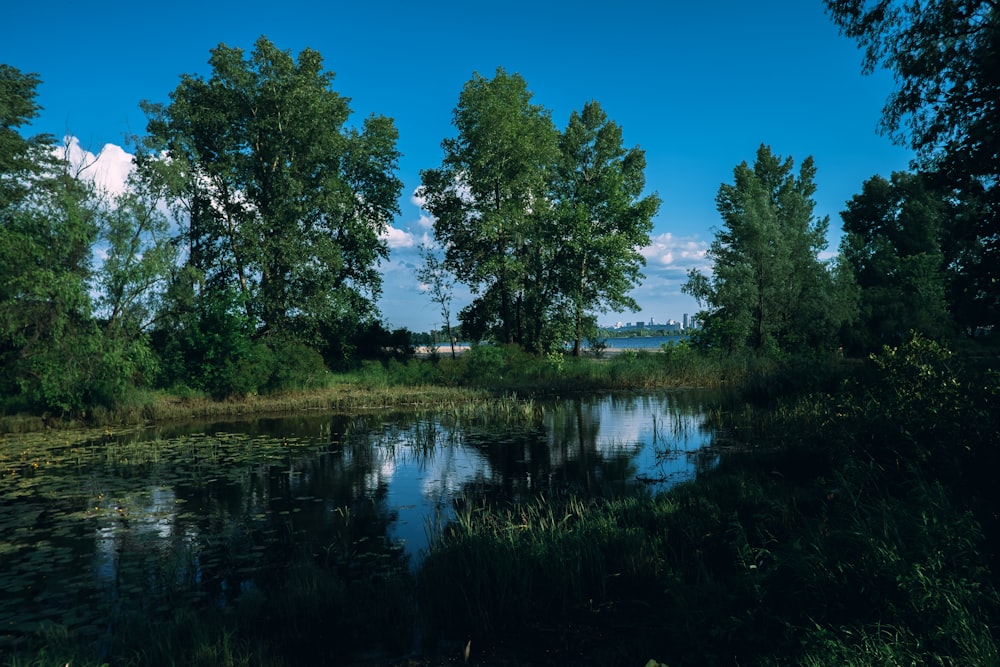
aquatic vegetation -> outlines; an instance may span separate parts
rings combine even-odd
[[[876,357],[861,389],[847,383],[839,393],[796,397],[786,394],[767,408],[748,406],[715,414],[732,446],[714,467],[700,469],[697,481],[677,486],[660,495],[610,502],[553,498],[515,506],[466,505],[441,532],[421,571],[421,595],[437,634],[514,637],[540,651],[597,665],[630,656],[629,665],[656,654],[671,664],[839,665],[900,664],[995,664],[1000,658],[995,632],[1000,606],[994,565],[998,552],[994,474],[998,446],[997,375],[974,368],[962,370],[952,358],[920,339]],[[572,650],[553,637],[572,637]]]

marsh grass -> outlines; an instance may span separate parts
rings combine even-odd
[[[717,412],[714,418],[729,428],[733,443],[742,442],[696,480],[659,496],[583,502],[573,498],[549,498],[518,506],[464,505],[435,540],[420,572],[419,593],[433,635],[491,637],[574,659],[577,664],[642,664],[651,654],[671,665],[736,664],[748,665],[997,664],[1000,605],[994,568],[998,560],[995,526],[996,491],[987,479],[995,470],[999,414],[990,410],[1000,385],[995,374],[961,370],[953,359],[925,341],[918,340],[876,358],[862,386],[823,376],[808,382],[792,367],[787,385],[775,388],[758,405]],[[817,386],[815,393],[795,398],[793,386]],[[604,650],[611,643],[620,648],[612,661]]]
[[[419,596],[424,622],[434,631],[482,635],[514,630],[547,619],[561,619],[577,609],[589,609],[628,590],[639,592],[644,582],[654,582],[662,565],[660,542],[644,529],[655,525],[656,514],[671,511],[672,505],[627,498],[613,501],[585,500],[569,497],[539,501],[521,506],[493,507],[481,504],[462,505],[455,518],[434,541],[419,573]]]
[[[365,361],[355,370],[337,373],[327,372],[309,374],[309,381],[298,388],[284,383],[280,390],[235,395],[222,399],[179,385],[167,390],[134,389],[113,407],[95,406],[81,414],[33,415],[17,411],[13,404],[7,406],[8,414],[0,415],[0,434],[82,426],[112,426],[218,417],[240,417],[308,411],[347,411],[402,408],[419,409],[446,403],[461,403],[510,394],[546,396],[589,391],[656,389],[660,388],[742,386],[756,381],[759,386],[775,386],[775,362],[757,358],[734,358],[698,352],[686,345],[665,346],[659,350],[629,350],[599,358],[593,356],[575,357],[559,352],[542,355],[527,354],[516,346],[479,345],[457,358],[437,357],[421,359]]]

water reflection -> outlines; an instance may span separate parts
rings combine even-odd
[[[484,502],[515,502],[556,494],[611,497],[642,487],[655,491],[696,475],[699,467],[714,465],[713,435],[702,426],[711,394],[690,391],[645,395],[608,395],[566,398],[545,403],[535,419],[513,425],[447,415],[416,416],[407,414],[321,415],[157,429],[125,437],[82,442],[50,442],[13,435],[0,441],[0,591],[0,649],[36,630],[43,621],[53,621],[85,636],[107,637],[122,610],[138,611],[152,618],[183,605],[231,605],[245,595],[280,587],[291,562],[306,561],[346,579],[370,576],[375,569],[414,568],[427,544],[429,525],[446,520],[457,497]]]

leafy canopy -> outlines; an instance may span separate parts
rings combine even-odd
[[[660,201],[655,194],[643,197],[645,158],[640,148],[625,149],[621,130],[594,101],[572,115],[565,133],[555,129],[549,111],[533,103],[524,78],[499,68],[492,80],[475,74],[462,90],[453,117],[458,135],[441,143],[445,153],[441,168],[422,171],[421,195],[435,219],[435,236],[446,252],[443,267],[468,286],[476,297],[460,315],[464,332],[475,338],[490,337],[501,342],[516,343],[532,351],[545,351],[572,339],[578,353],[581,339],[593,329],[593,312],[637,307],[628,292],[640,280],[643,260],[639,250],[646,245]]]
[[[262,36],[247,58],[241,49],[221,45],[211,51],[212,77],[183,76],[168,105],[144,104],[149,120],[143,164],[150,177],[169,188],[176,210],[187,212],[184,233],[190,264],[203,274],[206,288],[238,292],[252,335],[294,338],[319,346],[330,329],[369,319],[382,284],[377,264],[388,256],[387,244],[380,236],[397,212],[401,183],[395,175],[399,154],[395,147],[398,134],[391,119],[375,115],[365,119],[362,129],[344,127],[350,113],[349,100],[331,89],[334,73],[323,70],[320,53],[306,48],[295,59]],[[162,154],[169,156],[171,169],[152,158]]]
[[[827,218],[814,217],[815,167],[812,158],[805,158],[795,175],[793,159],[775,156],[769,147],[760,145],[753,167],[744,162],[735,168],[733,184],[721,184],[716,200],[723,223],[707,253],[714,265],[711,277],[692,269],[683,290],[696,298],[706,309],[698,315],[703,324],[702,343],[732,351],[746,349],[758,352],[782,352],[815,350],[831,345],[842,321],[848,318],[850,301],[838,298],[844,288],[837,285],[836,275],[817,257],[826,246]]]

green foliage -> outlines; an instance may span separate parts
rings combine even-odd
[[[653,219],[659,209],[660,199],[654,194],[643,197],[645,185],[645,153],[637,147],[626,149],[622,144],[622,129],[609,119],[595,100],[584,104],[582,112],[574,111],[565,130],[560,135],[560,157],[552,187],[557,229],[557,260],[561,295],[571,313],[570,339],[574,341],[574,354],[579,355],[581,342],[592,333],[595,322],[586,315],[595,311],[638,309],[638,304],[627,294],[641,279],[640,267],[646,263],[638,249],[648,245]]]
[[[563,353],[559,351],[554,351],[546,354],[545,357],[550,367],[555,374],[561,374],[564,368],[565,362],[565,357]]]
[[[753,168],[744,162],[734,169],[734,184],[722,184],[716,201],[724,223],[708,253],[714,264],[711,279],[693,269],[683,290],[696,298],[707,309],[697,316],[704,324],[697,341],[731,352],[748,349],[758,353],[797,352],[832,348],[841,325],[851,319],[850,306],[839,294],[843,286],[835,282],[835,274],[817,258],[826,245],[827,219],[813,217],[815,168],[811,157],[803,161],[796,178],[791,157],[783,160],[771,153],[769,146],[760,146]]]
[[[89,283],[91,276],[91,251],[98,232],[92,188],[70,175],[67,163],[56,158],[52,137],[21,138],[16,130],[38,113],[35,99],[38,78],[0,64],[0,206],[0,323],[0,390],[6,398],[18,394],[19,408],[77,414],[97,403],[108,403],[121,395],[114,387],[113,358],[104,359],[105,349],[93,320]]]
[[[128,180],[125,193],[115,196],[105,192],[109,199],[99,211],[100,233],[98,241],[103,247],[103,260],[94,280],[97,295],[96,310],[105,322],[105,330],[108,335],[132,340],[151,330],[154,321],[164,306],[163,302],[178,258],[178,247],[170,235],[169,221],[160,209],[159,193],[150,189],[150,183],[132,173]]]
[[[266,384],[266,389],[273,390],[313,388],[325,385],[328,372],[322,356],[318,351],[297,341],[279,340],[272,341],[270,364],[273,370]]]
[[[867,73],[884,66],[896,75],[897,88],[890,96],[883,110],[882,129],[898,143],[917,149],[921,159],[930,164],[940,163],[946,172],[995,178],[997,174],[993,140],[1000,125],[1000,112],[992,102],[998,83],[995,66],[999,16],[995,3],[988,0],[957,2],[953,0],[933,0],[921,3],[887,3],[874,0],[825,0],[829,13],[844,33],[857,41],[864,51],[863,69]]]
[[[865,181],[862,193],[853,197],[843,213],[845,235],[841,243],[841,251],[861,291],[860,319],[847,337],[855,350],[872,351],[886,344],[898,344],[912,330],[931,337],[940,337],[946,333],[950,319],[945,303],[944,259],[939,239],[940,227],[945,214],[945,203],[942,198],[926,188],[922,177],[896,172],[889,181],[877,176]]]
[[[221,45],[211,51],[212,77],[183,76],[168,105],[143,104],[150,121],[138,164],[154,190],[165,192],[176,211],[184,211],[182,237],[190,264],[204,275],[204,290],[238,290],[251,333],[298,339],[317,348],[330,343],[323,336],[342,322],[357,322],[373,311],[382,280],[376,265],[387,257],[388,248],[380,236],[397,211],[401,183],[394,175],[399,155],[395,148],[397,133],[391,120],[377,115],[365,119],[362,129],[344,127],[350,113],[347,100],[331,89],[334,73],[323,71],[321,55],[306,48],[295,59],[261,36],[247,58],[241,49]],[[163,150],[170,154],[169,166],[156,158]]]
[[[425,206],[435,217],[435,235],[440,245],[447,248],[444,266],[478,295],[461,318],[468,334],[477,339],[489,336],[502,343],[537,343],[518,325],[518,315],[532,318],[530,326],[537,324],[541,305],[527,302],[541,298],[547,284],[528,283],[540,265],[534,251],[551,255],[552,245],[541,242],[545,213],[546,171],[557,155],[557,135],[548,111],[533,103],[524,78],[498,68],[492,80],[476,74],[463,88],[453,116],[458,136],[441,143],[445,153],[442,168],[422,171],[420,192],[426,201]]]
[[[995,664],[1000,657],[992,629],[1000,611],[993,567],[1000,545],[994,537],[996,451],[998,376],[965,371],[945,348],[924,338],[874,356],[863,390],[850,383],[824,382],[811,397],[789,391],[767,409],[721,410],[726,444],[741,444],[699,473],[697,482],[681,485],[661,496],[582,503],[569,498],[547,498],[504,507],[460,505],[454,520],[438,535],[419,573],[421,605],[428,613],[432,632],[461,637],[473,632],[517,640],[518,646],[552,646],[537,628],[589,628],[575,637],[574,651],[601,665],[600,648],[613,643],[618,661],[638,665],[650,655],[669,655],[674,665]],[[698,352],[678,345],[655,355],[619,355],[622,365],[642,364],[647,356],[680,364]],[[797,369],[778,368],[771,372],[795,377]]]
[[[638,283],[643,258],[637,250],[646,244],[659,203],[657,195],[643,196],[645,160],[643,150],[623,148],[621,129],[607,117],[596,102],[586,104],[582,112],[574,112],[564,133],[556,131],[549,111],[531,102],[532,97],[523,78],[498,69],[491,81],[477,74],[463,88],[453,119],[459,136],[443,141],[445,155],[441,169],[423,170],[420,193],[434,217],[437,242],[447,249],[443,267],[472,290],[475,299],[459,314],[465,331],[472,338],[519,345],[529,352],[548,352],[574,339],[576,355],[581,342],[594,329],[594,312],[636,307],[628,292]]]
[[[358,372],[362,386],[373,389],[386,389],[392,387],[417,387],[443,384],[445,375],[440,366],[415,359],[403,361],[393,358],[384,361],[368,360],[363,361]]]
[[[217,399],[255,392],[264,387],[272,374],[273,358],[266,345],[254,342],[238,295],[231,291],[227,294],[206,295],[198,299],[197,310],[181,312],[175,330],[161,329],[153,338],[162,361],[160,383],[167,387],[181,385],[205,391]]]
[[[994,495],[992,482],[986,472],[1000,461],[1000,445],[995,434],[1000,431],[1000,421],[995,406],[1000,396],[1000,377],[995,371],[963,368],[963,363],[939,343],[915,335],[909,342],[894,348],[887,347],[872,359],[872,374],[857,392],[863,398],[856,408],[858,419],[865,423],[868,436],[863,442],[865,454],[886,465],[901,461],[921,475],[931,475],[972,496],[982,494],[983,499]]]
[[[37,74],[23,72],[9,65],[0,64],[0,173],[5,176],[0,181],[0,209],[6,216],[11,207],[17,207],[26,199],[37,179],[47,175],[46,169],[55,163],[52,154],[54,139],[51,135],[42,135],[26,138],[20,134],[19,128],[29,124],[38,114],[40,107],[36,100],[37,88],[41,81]]]
[[[641,528],[654,522],[657,515],[673,510],[669,504],[655,505],[635,498],[616,501],[584,501],[574,498],[539,499],[517,507],[461,507],[454,521],[438,536],[420,570],[420,602],[432,629],[460,635],[471,632],[491,634],[524,628],[541,618],[561,618],[590,604],[601,605],[614,587],[616,595],[623,589],[640,590],[640,582],[653,581],[659,567],[660,535],[647,536]],[[612,573],[620,579],[614,583],[609,577]]]
[[[487,383],[493,381],[499,381],[503,379],[503,373],[507,363],[503,348],[491,345],[474,345],[469,351],[465,353],[467,378],[482,383]]]
[[[350,335],[348,345],[348,358],[344,360],[349,364],[352,360],[363,359],[385,361],[392,359],[403,361],[411,358],[414,354],[414,349],[409,331],[404,328],[398,328],[390,331],[378,322],[369,322],[359,325]]]
[[[883,108],[881,127],[896,142],[916,150],[918,164],[957,205],[945,223],[943,238],[949,247],[949,269],[956,284],[950,292],[953,310],[973,334],[981,327],[1000,324],[1000,292],[996,287],[1000,274],[1000,209],[997,205],[1000,165],[996,158],[996,138],[1000,129],[1000,108],[996,103],[1000,90],[995,57],[1000,39],[1000,13],[995,2],[984,0],[965,2],[942,0],[909,3],[868,0],[825,0],[826,8],[843,33],[856,40],[864,51],[863,70],[870,73],[880,66],[892,71],[897,85]]]

